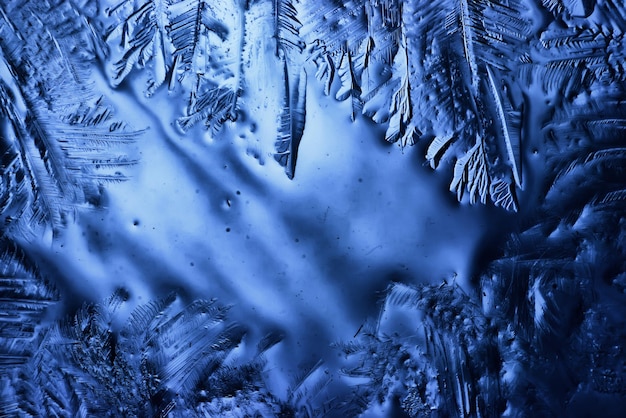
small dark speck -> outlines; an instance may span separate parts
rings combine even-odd
[[[363,182],[363,179],[362,178],[358,178],[358,182],[361,183]]]
[[[193,267],[195,266],[194,262],[190,262],[190,266]]]
[[[295,242],[298,243],[300,241],[299,238],[295,238]]]
[[[134,220],[133,223],[134,226],[138,226],[140,224],[139,220]]]
[[[241,195],[241,193],[238,189],[236,192],[237,195]]]
[[[228,227],[227,229],[226,227],[226,232],[230,232],[231,230],[232,229]]]

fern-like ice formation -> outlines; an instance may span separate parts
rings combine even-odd
[[[134,159],[125,155],[124,146],[135,141],[139,132],[130,130],[124,122],[115,118],[105,98],[97,93],[91,84],[88,74],[101,46],[101,41],[85,15],[69,2],[43,3],[24,1],[11,1],[0,7],[0,44],[2,59],[0,66],[0,110],[3,120],[3,150],[7,163],[3,165],[2,218],[7,227],[2,235],[25,234],[26,229],[51,228],[57,231],[67,222],[78,207],[87,205],[98,206],[101,193],[100,186],[106,182],[123,180],[122,167],[135,163]]]
[[[295,0],[211,2],[207,0],[126,0],[105,9],[110,16],[107,34],[111,55],[107,60],[113,64],[113,85],[118,85],[136,68],[152,68],[147,93],[152,94],[165,82],[171,91],[180,85],[186,101],[186,111],[176,122],[184,132],[201,119],[216,132],[224,122],[236,120],[243,104],[241,97],[255,93],[246,91],[247,71],[267,62],[241,63],[245,45],[254,45],[260,31],[250,25],[271,25],[276,58],[282,71],[283,87],[278,92],[282,109],[277,124],[276,159],[292,178],[295,172],[298,149],[305,127],[307,73],[315,73],[324,92],[340,101],[349,100],[353,120],[362,113],[387,126],[385,140],[405,146],[426,142],[426,159],[434,169],[444,160],[454,168],[450,188],[461,201],[467,195],[470,203],[490,201],[511,211],[519,208],[518,195],[524,185],[524,166],[528,164],[522,145],[522,126],[533,122],[528,98],[550,97],[564,88],[566,100],[553,106],[569,108],[573,97],[592,90],[597,83],[617,82],[623,78],[623,44],[619,16],[623,15],[623,7],[612,3],[600,8],[598,22],[616,22],[603,28],[600,23],[588,27],[577,25],[576,15],[590,6],[577,6],[578,2],[546,2],[542,6],[526,0],[456,0],[437,2],[418,0],[355,0],[350,2]],[[260,19],[259,10],[265,10],[268,19]]]
[[[148,82],[146,93],[150,96],[165,83],[171,91],[179,85],[186,98],[186,111],[176,119],[179,130],[186,131],[200,120],[217,132],[224,122],[235,119],[237,115],[238,98],[241,86],[241,65],[243,41],[244,21],[242,6],[239,1],[221,2],[212,2],[205,0],[153,0],[141,1],[125,0],[106,9],[106,13],[115,18],[105,37],[110,44],[118,43],[117,47],[110,48],[114,63],[112,82],[114,86],[120,85],[136,66],[142,68],[149,65],[152,69],[152,76]]]
[[[624,321],[613,308],[623,306],[626,287],[625,175],[626,159],[625,59],[626,7],[618,0],[448,0],[440,2],[421,0],[260,0],[219,2],[207,0],[125,0],[98,8],[92,2],[10,0],[0,5],[0,105],[2,160],[0,179],[0,370],[2,415],[252,415],[353,416],[364,412],[397,411],[413,416],[558,416],[593,404],[597,410],[624,404]],[[263,377],[268,368],[262,355],[281,340],[272,334],[244,357],[247,328],[229,319],[229,309],[212,301],[200,300],[187,304],[177,295],[140,306],[124,317],[128,295],[122,290],[101,304],[87,304],[68,320],[44,327],[41,320],[60,297],[22,245],[28,241],[62,229],[83,206],[99,207],[105,183],[125,179],[120,170],[136,161],[124,151],[139,135],[114,115],[106,96],[90,83],[90,68],[104,60],[114,88],[131,81],[137,69],[149,68],[148,96],[167,90],[185,103],[182,114],[171,115],[182,132],[201,121],[214,132],[237,118],[250,97],[248,65],[279,69],[280,84],[274,93],[281,106],[277,119],[275,159],[294,177],[299,147],[306,128],[307,90],[316,89],[347,103],[352,121],[364,115],[385,126],[385,140],[407,146],[423,143],[426,161],[435,169],[451,169],[450,189],[460,200],[487,203],[522,212],[517,229],[486,267],[476,273],[477,288],[467,293],[455,284],[420,286],[392,284],[377,319],[335,346],[345,362],[340,370],[315,362],[300,375],[283,378],[292,385],[280,398]],[[272,44],[271,61],[254,62],[259,35]]]
[[[547,9],[564,19],[540,35],[532,53],[524,58],[518,75],[550,100],[527,102],[541,110],[534,114],[547,141],[534,141],[529,160],[547,156],[533,171],[535,187],[546,192],[507,243],[502,253],[480,272],[479,286],[468,294],[455,284],[421,286],[391,285],[377,321],[362,330],[356,340],[339,344],[348,361],[344,374],[369,379],[370,384],[354,386],[364,410],[375,411],[380,405],[393,406],[411,416],[586,416],[591,415],[618,416],[625,403],[623,387],[624,358],[620,343],[624,338],[624,321],[613,309],[624,304],[626,261],[626,229],[622,218],[626,200],[624,176],[626,119],[622,65],[613,60],[623,36],[615,31],[624,24],[625,10],[611,1],[594,8],[573,2],[545,2]],[[588,17],[597,12],[592,27],[583,27],[583,12]],[[493,66],[485,67],[490,84],[493,79]],[[473,148],[466,164],[473,164],[476,152]]]
[[[186,416],[190,413],[199,416],[249,416],[253,414],[276,416],[289,410],[288,405],[280,402],[265,389],[262,373],[265,364],[262,354],[280,340],[270,336],[249,359],[239,347],[245,334],[245,327],[228,320],[228,308],[213,301],[198,300],[186,306],[176,294],[139,306],[128,315],[123,313],[129,297],[126,291],[120,290],[102,303],[83,306],[71,320],[53,325],[45,330],[29,361],[16,371],[17,377],[10,383],[5,382],[4,393],[12,393],[13,401],[10,412],[17,415],[44,416]]]
[[[89,20],[89,16],[71,2],[6,1],[0,7],[0,117],[2,132],[0,136],[1,158],[0,181],[0,289],[2,312],[0,320],[0,365],[2,377],[2,414],[15,415],[13,400],[7,385],[19,379],[18,369],[31,358],[47,312],[61,297],[28,249],[30,243],[45,241],[49,236],[56,237],[81,208],[100,207],[106,183],[125,180],[124,168],[135,163],[135,159],[127,155],[128,147],[140,134],[115,117],[105,97],[97,92],[89,78],[90,69],[102,48],[101,42]]]

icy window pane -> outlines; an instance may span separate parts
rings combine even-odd
[[[621,314],[626,290],[626,131],[625,6],[617,0],[350,0],[6,0],[0,8],[0,416],[590,416],[618,416],[626,404],[624,385],[626,323]]]

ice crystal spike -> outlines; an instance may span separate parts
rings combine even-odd
[[[276,153],[274,157],[278,161],[280,165],[284,166],[288,177],[292,179],[295,173],[298,150],[305,128],[306,106],[306,83],[307,75],[305,71],[296,69],[291,71],[290,66],[287,61],[284,61],[284,99],[280,117],[278,137],[276,143]]]

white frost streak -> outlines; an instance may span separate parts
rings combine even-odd
[[[541,282],[540,280],[536,280],[533,284],[531,291],[531,299],[534,303],[534,322],[537,327],[539,327],[543,321],[544,315],[546,308],[546,301],[543,296],[540,288]]]

